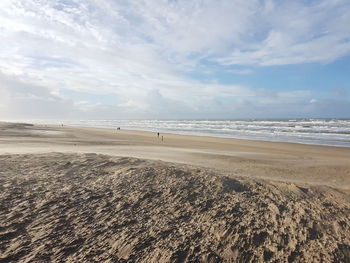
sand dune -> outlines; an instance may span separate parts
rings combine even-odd
[[[209,170],[160,162],[91,154],[65,154],[53,153],[42,155],[4,155],[0,157],[1,172],[0,247],[2,251],[0,261],[44,262],[149,262],[348,262],[350,258],[350,217],[349,196],[336,189],[289,183],[271,182],[259,179],[251,179],[215,173]]]
[[[164,142],[160,142],[152,133],[63,127],[39,126],[20,124],[0,124],[0,262],[350,262],[350,241],[349,148],[326,147],[174,135],[166,134]]]

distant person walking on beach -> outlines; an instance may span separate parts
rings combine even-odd
[[[161,136],[161,140],[163,143],[163,136]]]
[[[157,132],[157,136],[159,139],[160,134],[161,133]]]

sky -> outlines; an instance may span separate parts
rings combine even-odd
[[[350,0],[344,0],[136,0],[0,0],[0,119],[230,119],[253,118],[350,118]]]

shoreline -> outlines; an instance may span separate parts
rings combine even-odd
[[[141,127],[139,123],[133,128],[129,124],[125,123],[127,121],[134,121],[132,120],[107,120],[97,121],[91,120],[83,121],[82,123],[64,120],[60,121],[45,122],[41,121],[30,120],[27,122],[39,125],[59,125],[63,124],[71,127],[82,128],[86,128],[117,129],[117,127],[121,127],[123,129],[133,131],[158,132],[181,135],[210,137],[258,141],[272,142],[293,143],[311,145],[316,145],[340,147],[346,147],[350,148],[350,140],[346,139],[346,134],[338,133],[333,136],[343,136],[339,138],[330,140],[328,132],[325,133],[321,132],[306,132],[296,133],[289,131],[280,133],[278,124],[276,131],[271,130],[271,132],[262,132],[263,135],[255,134],[250,134],[254,130],[245,130],[250,135],[246,136],[245,133],[232,135],[232,133],[210,131],[211,128],[205,127],[198,129],[194,132],[185,128],[182,130],[167,128],[163,129],[162,127],[155,127],[158,125],[157,121],[163,122],[166,126],[168,121],[173,125],[172,121],[176,121],[180,122],[189,120],[148,120],[152,123],[145,123],[145,126]],[[286,121],[289,119],[281,120],[267,120],[263,119],[258,121]],[[239,131],[233,127],[231,131],[235,133]],[[135,120],[138,122],[147,121],[145,120]],[[182,123],[178,123],[179,127],[182,127]],[[248,120],[236,120],[239,121],[250,121]],[[203,120],[192,120],[195,121],[205,121]],[[227,121],[236,121],[234,120],[224,120]],[[266,127],[275,127],[273,125]],[[222,120],[213,120],[216,121],[224,121]],[[286,127],[283,128],[289,128],[288,124]],[[323,121],[327,119],[319,119]],[[314,128],[318,128],[317,124]],[[343,119],[336,119],[340,121]],[[12,121],[11,122],[16,123],[16,121]],[[320,135],[321,137],[315,135]]]
[[[284,142],[272,142],[202,136],[182,135],[167,133],[163,142],[153,132],[79,127],[52,125],[31,125],[8,123],[0,123],[0,154],[43,153],[55,152],[72,153],[90,153],[105,154],[115,156],[122,156],[184,164],[213,169],[222,172],[231,173],[250,177],[295,182],[304,182],[318,185],[323,184],[350,191],[350,148],[346,147],[301,144]]]
[[[159,133],[173,135],[186,136],[201,137],[210,138],[239,140],[253,142],[279,143],[292,144],[302,145],[319,146],[329,147],[342,148],[350,148],[350,146],[343,145],[321,144],[314,143],[286,141],[280,140],[274,140],[247,138],[232,137],[226,136],[213,135],[203,134],[197,133],[199,134],[182,132],[177,133],[169,131],[165,131],[167,132],[161,132]],[[69,125],[65,125],[66,127],[79,128],[103,129],[111,130],[112,131],[116,130],[115,128],[105,127],[82,126]],[[123,131],[136,132],[148,132],[153,134],[158,132],[156,131],[137,129],[122,129]],[[51,125],[54,126],[56,125]]]
[[[204,134],[179,133],[168,131],[166,132],[160,132],[160,134],[165,134],[173,136],[179,136],[198,137],[206,139],[223,139],[235,141],[240,142],[238,141],[253,143],[279,144],[307,146],[336,148],[339,149],[350,149],[350,146],[342,145],[321,144],[298,142],[289,141],[271,140],[259,139],[247,138],[231,137],[210,135]],[[56,128],[61,128],[63,127],[75,129],[87,129],[92,130],[96,129],[101,131],[106,130],[113,132],[117,130],[117,128],[105,127],[83,126],[67,124],[63,124],[64,126],[57,124],[48,124],[24,122],[14,122],[0,121],[0,126],[2,123],[13,124],[20,124],[31,125],[39,127]],[[142,134],[143,133],[155,134],[158,132],[156,131],[137,129],[130,129],[119,127],[122,129],[119,131],[124,131],[132,133],[138,133]]]

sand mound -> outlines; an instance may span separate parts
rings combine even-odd
[[[139,159],[114,157],[92,154],[55,154],[40,155],[0,155],[0,262],[202,262],[350,262],[350,211],[349,196],[336,189],[325,187],[267,181],[216,174],[208,170]]]

